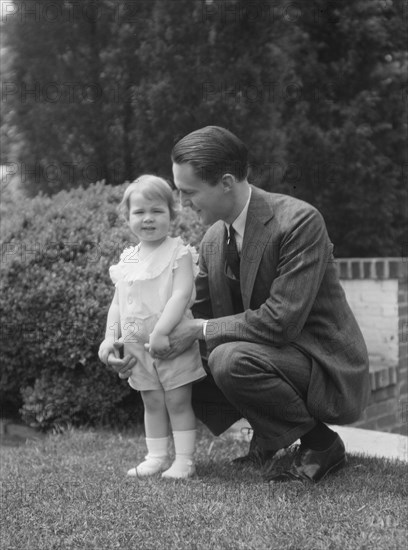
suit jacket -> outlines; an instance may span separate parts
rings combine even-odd
[[[200,272],[196,280],[197,299],[193,309],[195,317],[207,317],[206,341],[208,353],[223,342],[244,341],[280,347],[288,345],[294,346],[312,359],[312,368],[307,400],[308,409],[312,416],[326,422],[344,424],[356,421],[367,404],[370,392],[368,370],[368,357],[365,342],[340,284],[333,257],[333,246],[329,239],[324,221],[320,213],[309,204],[289,196],[271,193],[252,187],[241,254],[240,283],[245,312],[235,315],[224,271],[225,257],[225,231],[223,221],[218,221],[206,232],[200,247]]]

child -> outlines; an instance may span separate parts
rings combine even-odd
[[[195,298],[193,249],[184,245],[181,239],[168,237],[170,222],[176,215],[172,190],[165,180],[152,175],[142,175],[126,189],[119,208],[125,216],[132,232],[137,236],[140,242],[137,246],[125,249],[118,264],[110,267],[110,275],[116,289],[108,314],[106,334],[100,348],[100,357],[103,349],[117,343],[118,338],[123,342],[125,355],[131,355],[138,360],[128,381],[132,388],[141,392],[145,410],[145,428],[148,453],[144,462],[128,471],[129,476],[149,476],[164,470],[162,478],[187,478],[194,474],[195,418],[191,404],[191,393],[192,383],[206,377],[200,358],[198,342],[175,359],[169,360],[153,359],[143,345],[149,342],[149,349],[158,354],[169,349],[169,334],[184,316],[193,317],[189,309]],[[168,454],[169,419],[173,431],[175,459],[170,468]]]

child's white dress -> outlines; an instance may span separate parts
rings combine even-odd
[[[119,263],[110,267],[109,273],[115,286],[119,301],[121,339],[124,343],[124,354],[131,354],[137,358],[137,362],[128,381],[132,388],[139,391],[160,389],[169,390],[200,380],[206,376],[201,359],[197,340],[193,346],[174,359],[166,360],[153,359],[144,347],[172,292],[173,272],[177,268],[179,259],[190,251],[193,258],[193,272],[195,276],[198,269],[194,260],[198,256],[193,248],[185,245],[180,237],[175,238],[167,237],[160,246],[143,259],[139,259],[139,245],[125,249],[121,255]],[[195,299],[195,287],[185,313],[186,318],[193,318],[190,309]]]

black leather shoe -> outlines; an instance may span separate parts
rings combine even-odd
[[[328,449],[324,451],[315,451],[301,445],[294,457],[292,464],[288,469],[281,472],[270,472],[263,478],[267,481],[291,481],[295,480],[300,481],[317,482],[321,480],[330,473],[345,465],[346,461],[345,446],[338,434],[336,438]]]
[[[276,451],[264,450],[257,447],[249,450],[248,454],[234,459],[232,460],[232,464],[238,466],[245,466],[252,465],[261,467],[265,466],[268,462],[272,460],[276,453]]]

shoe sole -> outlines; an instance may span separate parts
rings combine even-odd
[[[160,474],[169,468],[171,464],[169,463],[165,465],[159,470],[155,472],[151,473],[142,473],[142,474],[137,472],[137,467],[135,468],[130,469],[127,473],[127,477],[132,477],[141,478],[154,476]]]
[[[163,473],[161,474],[161,478],[167,480],[175,480],[188,479],[195,475],[196,471],[194,468],[193,470],[188,473],[188,475],[182,476],[167,476],[163,475]]]
[[[273,476],[269,475],[264,476],[264,480],[267,482],[283,482],[298,481],[303,483],[305,482],[312,483],[316,484],[325,479],[327,475],[331,474],[345,466],[347,462],[347,458],[345,455],[343,458],[329,468],[324,474],[324,475],[319,478],[314,480],[306,477],[307,476],[296,476],[287,473],[283,479],[273,479]]]
[[[342,459],[328,469],[322,477],[317,480],[315,480],[315,483],[319,482],[325,478],[328,475],[340,469],[346,465],[347,461],[347,457],[345,455]]]

